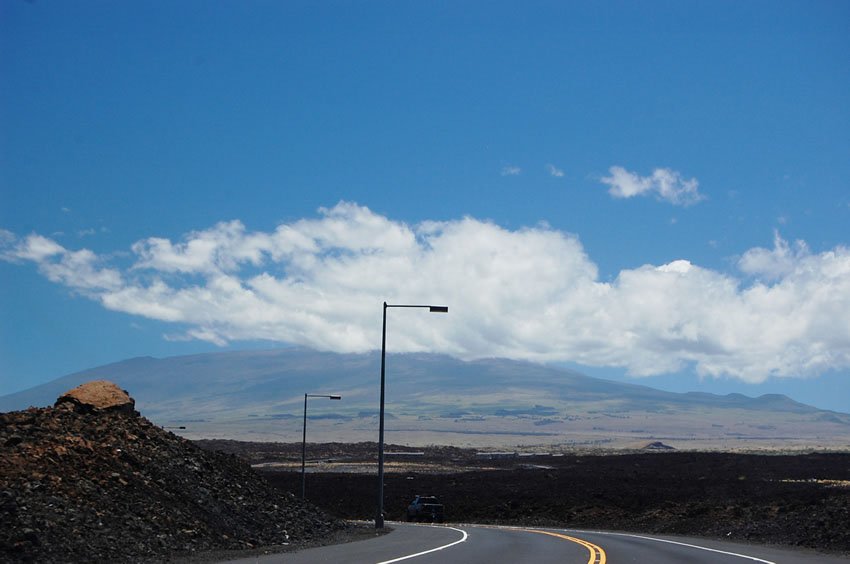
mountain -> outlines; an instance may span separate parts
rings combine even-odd
[[[386,356],[386,410],[388,442],[416,444],[451,444],[475,446],[546,445],[556,444],[625,447],[660,439],[683,448],[833,448],[847,446],[850,415],[820,410],[775,393],[754,398],[738,394],[677,393],[590,377],[568,369],[503,359],[489,359],[465,362],[439,354],[395,354]],[[300,348],[215,353],[163,358],[140,357],[75,373],[30,389],[0,397],[0,412],[52,404],[60,394],[86,381],[107,378],[130,392],[140,413],[162,426],[185,426],[184,436],[286,441],[300,441],[305,394],[342,394],[342,402],[312,397],[308,406],[310,440],[345,441],[376,440],[380,376],[380,354],[332,354]]]

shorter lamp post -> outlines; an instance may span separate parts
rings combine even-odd
[[[307,411],[307,397],[322,398],[327,398],[331,400],[340,400],[342,395],[332,395],[312,394],[304,393],[304,400],[303,430],[302,435],[302,453],[301,476],[302,480],[301,494],[301,498],[305,500],[306,482],[305,466],[306,460],[306,433]]]

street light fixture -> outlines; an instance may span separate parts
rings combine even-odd
[[[331,400],[340,400],[342,395],[332,395],[312,394],[304,393],[304,400],[303,430],[302,437],[302,453],[301,476],[302,480],[301,489],[301,498],[305,499],[306,481],[305,467],[306,459],[306,433],[307,411],[307,397],[322,398],[327,398]]]
[[[378,456],[378,491],[377,512],[375,522],[375,529],[382,529],[384,526],[383,490],[384,460],[384,417],[385,395],[385,367],[386,345],[386,321],[388,308],[428,308],[430,313],[448,313],[448,306],[422,305],[408,305],[388,304],[384,301],[383,306],[383,318],[382,341],[380,396]]]

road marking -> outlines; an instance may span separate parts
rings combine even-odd
[[[605,564],[607,559],[605,551],[600,547],[583,539],[548,531],[543,530],[525,529],[530,532],[549,535],[573,542],[583,546],[588,549],[590,556],[587,564]]]
[[[404,556],[393,559],[380,562],[376,564],[389,564],[413,558],[434,552],[442,550],[466,541],[468,537],[467,533],[461,529],[459,529],[452,527],[440,527],[457,531],[461,533],[462,537],[461,539],[442,546],[417,553]]]
[[[751,560],[767,564],[776,564],[775,562],[743,554],[720,550],[697,545],[664,539],[625,533],[618,533],[598,531],[586,531],[594,534],[623,536],[672,544],[711,552],[718,553]]]

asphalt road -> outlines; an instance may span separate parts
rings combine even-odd
[[[388,523],[394,530],[389,534],[363,541],[304,550],[299,552],[248,558],[228,562],[245,564],[272,563],[303,564],[312,563],[379,564],[406,562],[413,564],[474,564],[479,563],[592,564],[646,563],[659,564],[687,563],[738,564],[833,564],[849,562],[847,558],[822,555],[809,552],[682,537],[667,537],[622,533],[557,529],[513,528],[476,525],[453,525],[437,526]]]

